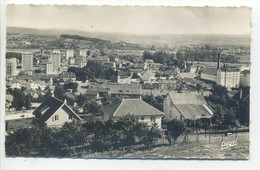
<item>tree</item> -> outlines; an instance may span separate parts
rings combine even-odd
[[[65,83],[63,87],[65,89],[63,90],[72,89],[73,92],[76,92],[78,87],[78,83],[74,82],[68,82],[70,83]]]
[[[151,145],[155,145],[155,143],[160,137],[161,139],[161,131],[158,129],[156,124],[153,124],[152,127],[147,127],[144,129],[141,130],[143,131],[142,142],[143,142],[150,148]]]
[[[186,129],[186,128],[183,122],[173,119],[172,121],[167,121],[166,124],[167,128],[166,135],[170,145],[172,144],[172,139],[174,140],[174,144],[175,143],[177,139]]]
[[[65,98],[64,92],[65,94],[63,87],[60,85],[56,85],[58,86],[55,86],[54,94],[56,98],[61,99],[59,100],[64,100]]]

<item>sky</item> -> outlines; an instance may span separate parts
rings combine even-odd
[[[161,7],[121,6],[75,6],[27,5],[8,5],[7,10],[7,26],[18,27],[23,27],[41,29],[75,29],[83,31],[98,32],[123,33],[140,34],[220,34],[239,35],[250,34],[251,9],[246,7],[241,8],[235,7],[228,7],[224,8],[218,7]]]

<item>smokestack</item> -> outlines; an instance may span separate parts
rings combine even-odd
[[[222,53],[218,52],[218,56],[217,65],[217,69],[219,69],[220,62],[221,54]]]

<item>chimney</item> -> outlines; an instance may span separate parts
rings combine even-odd
[[[222,53],[218,52],[218,56],[217,65],[217,71],[219,68],[220,62],[221,54]]]

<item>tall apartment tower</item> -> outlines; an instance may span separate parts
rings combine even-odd
[[[88,52],[84,49],[80,49],[79,54],[81,56],[86,57],[86,53]]]
[[[23,53],[22,56],[22,69],[25,70],[33,70],[33,54],[31,53]]]
[[[55,49],[51,52],[54,54],[61,54],[61,51],[59,49]]]
[[[53,74],[53,63],[50,59],[48,62],[47,60],[46,67],[46,74]]]
[[[61,55],[59,54],[51,54],[51,58],[53,65],[53,71],[56,72],[61,68]]]
[[[6,61],[6,75],[10,76],[15,75],[16,75],[16,69],[17,65],[16,58],[12,58],[7,60]]]
[[[74,50],[72,49],[68,49],[66,52],[66,60],[67,62],[70,57],[74,57]]]

